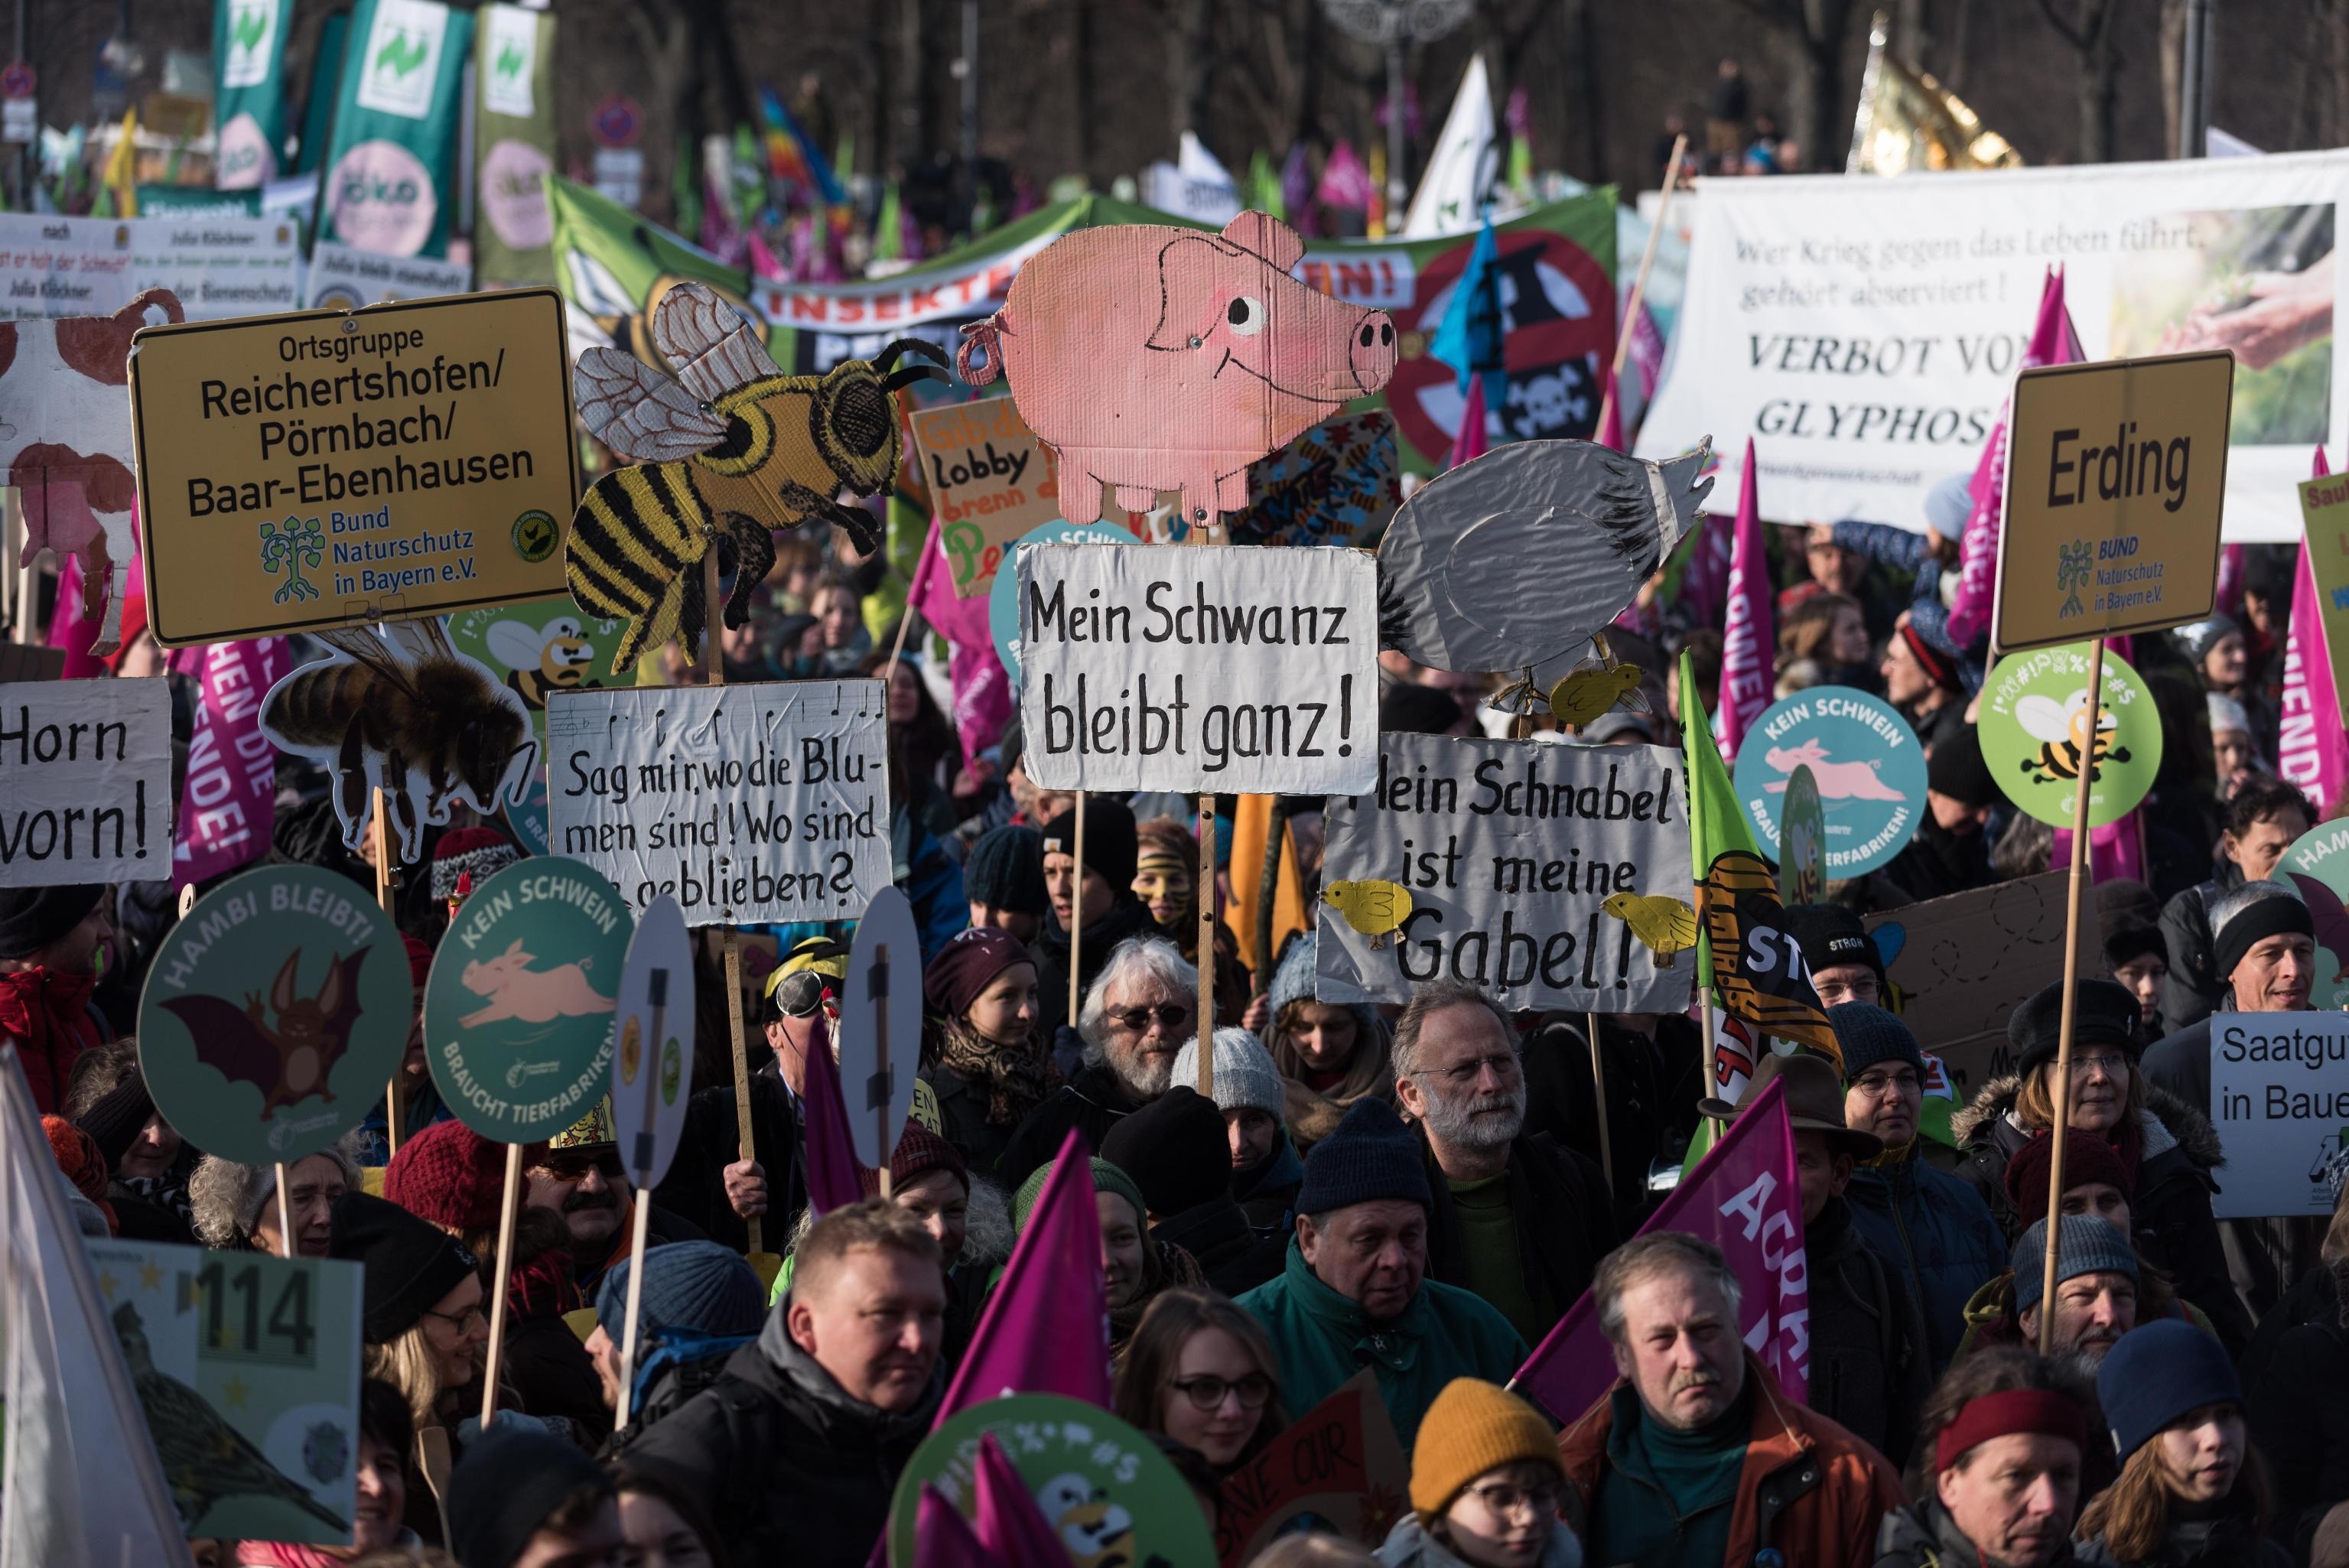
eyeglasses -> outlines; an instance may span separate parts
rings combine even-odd
[[[1255,1410],[1266,1406],[1273,1390],[1269,1380],[1259,1373],[1250,1373],[1233,1382],[1209,1374],[1173,1381],[1171,1386],[1185,1394],[1196,1408],[1202,1411],[1214,1411],[1221,1407],[1227,1394],[1236,1395],[1244,1410]]]
[[[450,1314],[430,1309],[426,1310],[423,1315],[440,1319],[454,1325],[460,1333],[469,1332],[475,1325],[486,1322],[486,1315],[482,1307],[477,1304],[461,1314]]]
[[[1513,1048],[1507,1051],[1476,1058],[1452,1068],[1414,1071],[1411,1076],[1436,1078],[1454,1087],[1465,1087],[1475,1082],[1484,1070],[1489,1067],[1496,1078],[1506,1081],[1521,1069],[1523,1051]]]
[[[2125,1054],[2110,1053],[2093,1053],[2075,1056],[2072,1059],[2073,1069],[2079,1072],[2116,1078],[2125,1075],[2129,1066],[2129,1059]]]
[[[1475,1497],[1496,1516],[1508,1517],[1528,1509],[1539,1518],[1556,1515],[1561,1497],[1560,1488],[1547,1484],[1526,1487],[1506,1482],[1494,1482],[1464,1489],[1466,1494]]]
[[[1894,1093],[1920,1088],[1920,1081],[1915,1070],[1905,1067],[1888,1072],[1869,1072],[1852,1081],[1847,1088],[1869,1098],[1883,1098]]]
[[[1125,1030],[1137,1033],[1146,1030],[1154,1016],[1165,1030],[1175,1031],[1184,1028],[1191,1017],[1191,1008],[1185,1004],[1172,1003],[1154,1006],[1114,1009],[1108,1011],[1107,1016]]]
[[[1837,979],[1822,981],[1814,975],[1814,989],[1823,1004],[1833,1006],[1840,1002],[1874,1002],[1879,998],[1880,989],[1873,975],[1864,975],[1854,980]]]

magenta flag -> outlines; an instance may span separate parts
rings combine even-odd
[[[2240,542],[2222,545],[2219,567],[2216,592],[2217,609],[2240,620],[2241,615],[2245,564],[2245,549]]]
[[[1313,199],[1318,202],[1334,209],[1368,212],[1375,196],[1367,167],[1347,140],[1340,140],[1329,154]]]
[[[171,880],[176,887],[200,882],[251,861],[270,849],[274,824],[276,750],[258,725],[264,696],[290,666],[284,638],[218,643],[196,651],[201,702],[193,717],[186,774],[176,819]]]
[[[1004,1568],[1005,1560],[988,1551],[968,1520],[930,1483],[922,1484],[916,1522],[914,1568]]]
[[[1758,512],[1756,459],[1750,437],[1744,453],[1738,509],[1731,545],[1723,648],[1715,733],[1723,758],[1733,761],[1739,743],[1773,698],[1775,654],[1774,598]]]
[[[1087,1149],[1073,1130],[1067,1137],[975,1331],[972,1345],[942,1399],[933,1429],[969,1406],[1009,1393],[1056,1393],[1108,1408],[1112,1404],[1107,1317],[1099,1223]]]
[[[1743,1341],[1775,1375],[1785,1396],[1806,1403],[1808,1347],[1807,1264],[1792,1128],[1785,1107],[1784,1079],[1772,1081],[1642,1226],[1640,1233],[1680,1230],[1720,1247],[1742,1284]],[[1592,1295],[1587,1290],[1518,1369],[1514,1383],[1562,1424],[1573,1422],[1609,1390],[1617,1376]]]
[[[1446,469],[1457,467],[1486,453],[1490,449],[1486,408],[1482,386],[1483,377],[1472,375],[1458,429],[1447,459]]]
[[[1975,507],[1962,541],[1960,581],[1948,620],[1949,634],[1961,649],[1988,634],[1993,602],[2002,512],[2002,489],[2007,441],[2007,411],[2004,407],[1982,454],[1970,487]],[[2034,327],[2022,363],[2024,368],[2078,362],[2085,358],[2067,313],[2063,272],[2052,265],[2047,272]]]
[[[959,601],[953,594],[950,573],[943,569],[943,552],[935,518],[908,593],[908,603],[947,641],[951,651],[948,666],[953,708],[951,717],[959,740],[966,768],[1001,739],[1012,712],[1012,696],[1008,675],[999,658],[988,622],[988,596],[978,593]]]
[[[1596,434],[1596,443],[1620,453],[1628,453],[1622,412],[1620,387],[1610,366],[1605,376],[1604,385],[1607,394],[1603,399],[1604,417]]]
[[[814,1034],[807,1045],[802,1100],[810,1208],[816,1216],[863,1199],[858,1164],[828,1026],[819,1007]]]
[[[2308,551],[2303,543],[2297,566],[2287,634],[2278,757],[2278,772],[2305,793],[2320,816],[2329,816],[2349,790],[2349,739],[2341,724],[2334,679]],[[2312,477],[2323,477],[2332,471],[2322,446],[2315,450]]]
[[[992,1432],[982,1434],[975,1464],[976,1533],[982,1547],[1007,1564],[1058,1564],[1070,1553],[1041,1513],[1032,1491],[1013,1467]]]

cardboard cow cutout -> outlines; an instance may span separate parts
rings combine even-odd
[[[1183,516],[1199,524],[1249,506],[1248,467],[1350,403],[1384,388],[1398,361],[1395,329],[1388,315],[1343,304],[1292,276],[1305,246],[1295,230],[1262,212],[1242,212],[1218,234],[1166,226],[1123,224],[1068,233],[1021,267],[999,312],[966,330],[957,368],[974,386],[1008,377],[1019,414],[1057,455],[1061,516],[1078,525],[1099,520],[1106,487],[1127,511],[1149,511],[1159,491],[1181,491]]]
[[[117,652],[134,546],[132,521],[135,494],[133,433],[127,388],[131,335],[145,325],[182,322],[185,313],[173,293],[154,288],[139,294],[112,315],[0,322],[0,476],[20,490],[28,533],[18,565],[29,565],[44,547],[80,562],[84,615],[100,626],[88,653],[101,657]]]

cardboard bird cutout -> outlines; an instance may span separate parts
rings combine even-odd
[[[773,563],[771,531],[813,521],[840,524],[863,552],[878,544],[872,517],[835,500],[843,489],[861,497],[881,493],[894,480],[900,449],[894,392],[936,369],[917,364],[894,368],[909,353],[944,363],[943,352],[918,338],[895,340],[873,361],[843,360],[823,376],[784,376],[751,323],[709,288],[695,282],[669,289],[652,314],[652,340],[678,377],[672,382],[633,356],[611,348],[591,348],[579,356],[574,385],[582,425],[634,465],[604,475],[582,499],[569,539],[565,564],[574,599],[588,614],[624,620],[628,627],[611,667],[616,675],[649,649],[676,637],[691,661],[703,657],[705,552],[718,549],[726,624],[740,626],[747,617],[750,594]]]

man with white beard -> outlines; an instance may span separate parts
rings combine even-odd
[[[1537,1344],[1589,1284],[1599,1262],[1619,1241],[1604,1176],[1594,1161],[1545,1135],[1524,1135],[1526,1096],[1520,1042],[1508,1016],[1480,990],[1456,981],[1436,981],[1420,985],[1397,1023],[1392,1049],[1397,1109],[1419,1130],[1433,1201],[1428,1236],[1429,1277],[1472,1291],[1503,1314],[1529,1344]]]
[[[999,1179],[1015,1190],[1030,1173],[1055,1159],[1069,1130],[1078,1130],[1091,1153],[1098,1153],[1112,1125],[1164,1093],[1170,1085],[1176,1054],[1197,1034],[1194,1013],[1198,973],[1164,936],[1127,938],[1113,949],[1082,1003],[1077,1026],[1084,1043],[1083,1061],[1074,1077],[1035,1107],[1016,1130],[996,1168]]]

